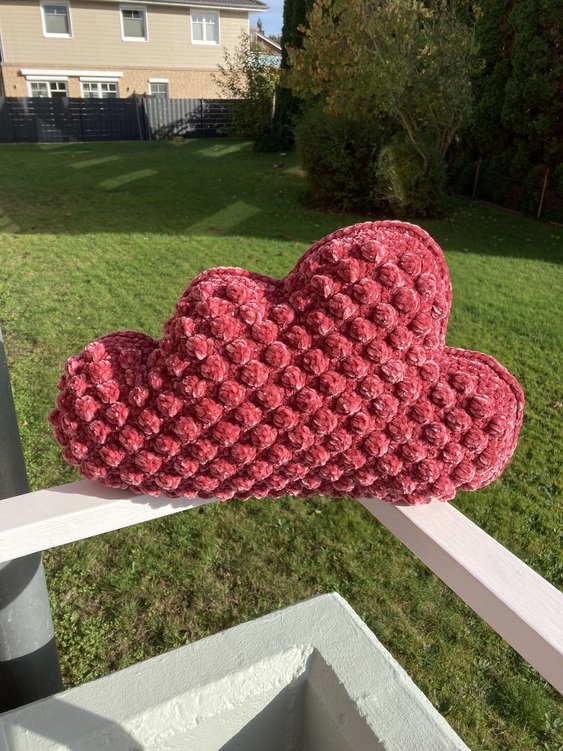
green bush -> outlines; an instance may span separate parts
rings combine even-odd
[[[239,44],[232,53],[224,49],[224,65],[217,65],[219,73],[213,76],[214,81],[224,96],[229,100],[229,126],[225,129],[227,134],[240,138],[252,138],[256,144],[260,142],[265,124],[271,123],[273,99],[279,77],[279,69],[271,64],[269,58],[251,47],[248,35],[242,31]]]
[[[341,116],[327,115],[318,103],[306,112],[295,127],[295,138],[302,165],[307,175],[309,187],[308,201],[316,207],[347,211],[357,209],[369,211],[379,207],[374,192],[375,163],[382,144],[388,135],[386,123],[380,120],[368,119],[356,120]]]
[[[261,133],[260,138],[255,141],[254,146],[254,150],[258,152],[269,153],[277,153],[289,151],[293,145],[293,136],[290,140],[288,133],[274,117],[272,120],[264,123]]]
[[[518,185],[514,180],[513,150],[482,160],[477,190],[477,198],[491,202],[509,208],[516,209]]]
[[[472,195],[477,166],[477,161],[469,151],[458,150],[456,154],[448,159],[447,171],[448,175],[448,186],[455,192],[462,195],[468,196]]]
[[[446,171],[444,162],[439,157],[429,150],[426,156],[427,160],[426,166],[422,157],[414,147],[401,136],[397,135],[381,150],[375,169],[376,179],[375,193],[378,200],[387,202],[395,214],[420,217],[439,214],[442,212],[443,189],[446,181]]]

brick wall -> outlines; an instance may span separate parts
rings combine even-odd
[[[118,92],[120,97],[127,97],[133,94],[146,94],[150,93],[149,79],[168,79],[169,98],[204,98],[209,99],[224,98],[213,80],[214,71],[204,70],[119,68],[119,72],[123,73],[122,77],[118,79]],[[2,71],[5,96],[25,97],[30,96],[28,82],[20,72],[23,67],[25,69],[30,66],[3,64]],[[67,83],[67,89],[69,97],[81,97],[81,90],[79,78],[75,76],[68,76]],[[52,65],[33,65],[33,70],[49,71],[54,70]],[[109,69],[101,67],[96,67],[96,72],[110,71],[117,72],[115,67]]]

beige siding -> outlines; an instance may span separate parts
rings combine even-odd
[[[103,68],[120,69],[126,67],[203,70],[215,69],[222,61],[224,48],[233,49],[238,43],[241,31],[248,31],[248,13],[228,10],[220,10],[220,45],[192,44],[189,8],[146,5],[148,24],[148,41],[122,41],[120,9],[119,3],[74,1],[70,2],[72,38],[46,38],[43,33],[39,0],[0,0],[0,32],[6,62],[26,68],[90,68],[98,70]]]

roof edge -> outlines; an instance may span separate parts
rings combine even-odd
[[[242,4],[238,6],[224,4],[219,1],[214,3],[213,0],[90,0],[93,2],[103,2],[114,3],[118,1],[123,4],[148,5],[160,6],[183,7],[187,8],[194,7],[202,8],[224,9],[236,11],[261,12],[268,10],[271,7],[259,0],[254,0],[254,4]]]

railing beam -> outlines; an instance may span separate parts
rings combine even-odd
[[[363,506],[380,521],[467,604],[559,691],[563,694],[563,594],[523,562],[449,504],[433,503],[426,506],[415,506],[388,504],[372,499],[362,501]]]
[[[376,499],[361,501],[367,510],[381,522],[545,677],[563,694],[563,594],[449,504],[437,503],[416,507],[385,503]],[[214,500],[154,498],[111,489],[94,482],[84,481],[39,491],[0,503],[0,561],[85,538],[201,506]]]
[[[65,485],[32,492],[24,496],[0,503],[0,562],[31,553],[59,546],[197,507],[216,501],[216,499],[181,499],[157,498],[106,487],[97,482],[84,480]]]
[[[17,559],[0,563],[0,713],[63,690],[47,591],[40,552],[36,552]],[[0,507],[4,499],[29,493],[29,488],[4,349],[2,334],[0,329]]]

